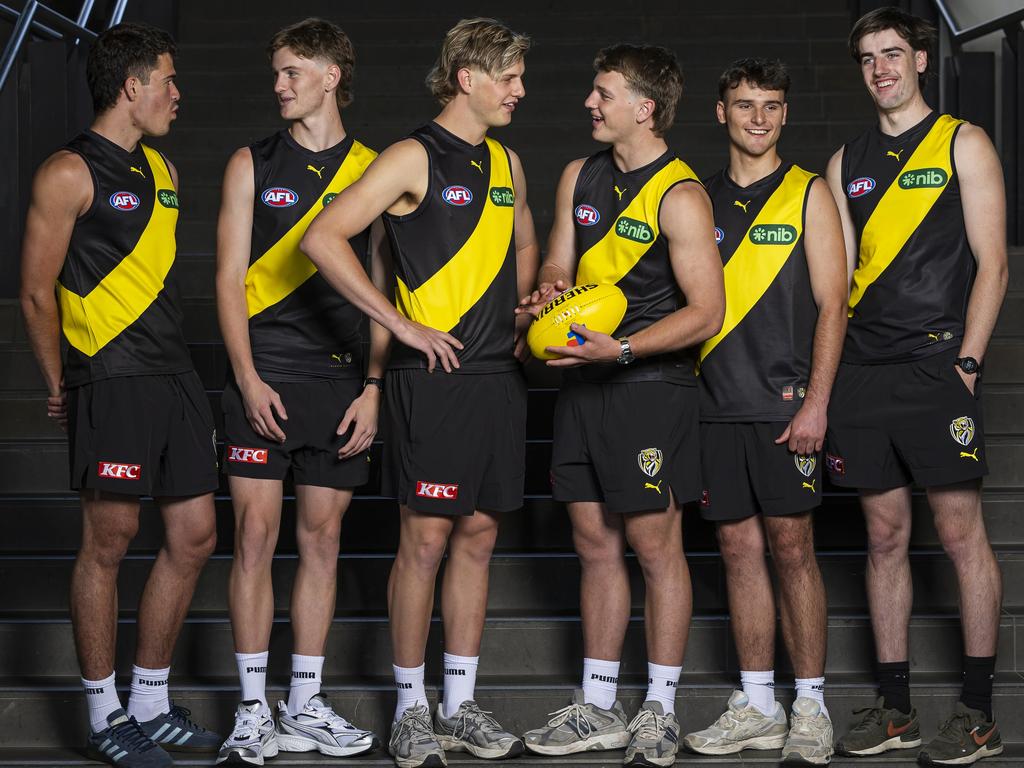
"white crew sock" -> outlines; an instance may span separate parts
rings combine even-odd
[[[235,653],[241,687],[241,696],[243,701],[260,700],[266,712],[270,712],[266,696],[266,680],[269,651],[247,654]]]
[[[803,679],[799,678],[795,679],[796,697],[804,697],[818,702],[822,713],[826,717],[830,717],[824,701],[824,689],[825,677]]]
[[[774,681],[774,670],[766,671],[741,671],[741,684],[743,692],[748,696],[749,703],[764,714],[770,716],[774,714],[775,708]]]
[[[584,658],[582,687],[585,703],[593,704],[602,709],[611,709],[616,700],[620,662],[588,658]]]
[[[141,723],[149,721],[160,715],[170,711],[168,688],[169,667],[162,669],[146,669],[133,664],[132,677],[127,713]]]
[[[463,702],[474,698],[475,682],[480,656],[466,657],[444,652],[443,657],[443,670],[444,676],[442,713],[445,718],[451,718]]]
[[[682,671],[682,667],[660,665],[648,662],[648,688],[645,700],[657,701],[661,703],[665,714],[675,713],[675,703],[678,681]]]
[[[323,656],[308,656],[296,654],[292,654],[292,673],[287,708],[288,714],[294,717],[300,713],[311,698],[320,692],[322,680],[322,670],[325,659]]]
[[[115,687],[115,675],[113,671],[108,677],[102,680],[94,681],[80,678],[84,688],[91,728],[93,732],[97,733],[108,728],[107,716],[121,707],[120,701]]]
[[[394,719],[396,723],[405,711],[414,706],[420,705],[427,706],[424,684],[425,663],[413,668],[406,668],[393,665],[394,674],[398,698]]]

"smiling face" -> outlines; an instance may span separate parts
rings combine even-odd
[[[628,136],[650,117],[653,116],[654,104],[653,100],[637,96],[629,87],[624,76],[620,72],[610,71],[599,71],[593,80],[593,87],[584,104],[590,115],[593,138],[604,143],[613,143]]]
[[[162,53],[157,60],[157,65],[149,74],[148,83],[144,83],[137,78],[131,78],[128,82],[128,87],[134,88],[135,99],[132,105],[132,119],[145,136],[163,136],[169,132],[171,123],[176,117],[180,95],[175,82],[176,74],[173,59],[169,53]]]
[[[493,128],[508,125],[519,102],[526,94],[524,82],[525,62],[521,59],[494,76],[482,70],[474,68],[460,70],[459,75],[468,96],[470,108],[480,118],[484,125]]]
[[[920,97],[919,75],[927,69],[927,53],[923,51],[914,51],[908,42],[893,29],[885,29],[862,37],[858,43],[859,59],[863,78],[870,94],[880,111],[884,112],[896,110]]]
[[[289,47],[283,47],[274,52],[271,63],[274,74],[274,92],[277,98],[281,116],[289,120],[301,120],[323,108],[325,103],[336,104],[333,89],[337,84],[340,71],[337,65],[329,65],[317,59],[310,59],[297,55]]]
[[[734,146],[747,155],[759,157],[775,147],[781,135],[781,127],[786,124],[787,109],[784,90],[764,90],[743,79],[737,86],[726,91],[724,101],[719,101],[716,109],[719,122],[727,126],[730,140]]]

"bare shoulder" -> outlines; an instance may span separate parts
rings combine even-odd
[[[60,150],[47,158],[40,166],[36,174],[36,182],[46,184],[72,184],[91,183],[91,174],[84,158],[77,153],[69,150]]]
[[[978,157],[995,151],[993,143],[985,130],[981,127],[965,121],[959,128],[955,144],[955,155],[965,158]]]
[[[692,206],[704,207],[710,205],[710,199],[703,185],[695,181],[688,181],[674,185],[665,195],[662,204],[662,210],[669,204],[675,211]]]

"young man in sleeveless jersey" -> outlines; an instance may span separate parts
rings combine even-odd
[[[443,106],[440,116],[391,147],[313,223],[303,242],[303,248],[334,288],[396,336],[386,383],[385,491],[397,497],[401,506],[400,542],[388,589],[398,703],[389,747],[399,767],[446,765],[444,749],[467,750],[478,757],[497,758],[520,754],[524,745],[472,700],[486,605],[489,562],[497,534],[499,514],[522,507],[524,471],[526,389],[515,353],[526,323],[512,314],[520,291],[528,291],[536,276],[537,249],[521,163],[515,153],[486,136],[490,129],[507,125],[524,91],[522,78],[529,39],[490,19],[463,20],[448,32],[428,84]],[[382,213],[391,244],[396,307],[371,283],[347,241]],[[424,689],[424,658],[437,571],[447,548],[447,561],[441,590],[444,633],[444,695],[431,725]],[[446,373],[431,372],[438,361]]]
[[[358,178],[377,155],[347,134],[339,110],[351,103],[354,51],[346,34],[332,22],[308,18],[275,33],[268,47],[280,113],[291,126],[235,153],[227,166],[218,229],[217,309],[232,370],[223,397],[226,437],[224,461],[236,517],[235,553],[229,587],[233,635],[242,693],[233,731],[223,745],[217,762],[257,764],[281,751],[316,751],[334,757],[370,752],[377,744],[374,734],[354,727],[337,714],[320,689],[327,635],[334,615],[340,528],[355,488],[368,481],[369,446],[375,436],[387,337],[378,326],[371,326],[371,346],[365,381],[360,329],[363,315],[330,287],[298,247],[309,223],[339,192]],[[291,684],[287,703],[279,701],[276,729],[266,696],[265,683],[274,606],[271,566],[281,519],[284,477],[291,470],[295,483],[298,560],[290,610],[294,641]],[[365,264],[371,235],[369,229],[354,236],[351,244]]]
[[[626,748],[626,765],[669,765],[675,760],[679,727],[675,712],[675,693],[683,659],[692,606],[689,574],[682,547],[681,503],[699,498],[701,488],[694,358],[688,349],[714,335],[721,326],[724,308],[722,267],[714,241],[711,203],[695,174],[668,149],[664,136],[673,123],[683,79],[674,55],[656,46],[617,45],[598,52],[592,91],[586,100],[594,139],[612,146],[566,166],[557,189],[555,220],[537,291],[523,299],[520,311],[528,317],[567,286],[584,283],[617,284],[629,300],[625,317],[613,336],[571,325],[583,344],[551,348],[562,357],[548,363],[567,372],[555,413],[552,476],[554,499],[567,503],[581,566],[581,611],[584,639],[583,683],[568,706],[554,714],[548,725],[525,734],[527,749],[540,754],[561,755],[593,749]],[[635,550],[646,585],[645,621],[649,679],[648,696],[631,723],[616,698],[619,664],[630,614],[630,588],[624,553],[627,544]]]
[[[81,494],[83,534],[71,581],[71,616],[91,727],[87,750],[94,758],[121,766],[163,766],[172,762],[166,751],[215,751],[221,738],[190,721],[188,709],[169,705],[167,684],[171,655],[201,569],[216,543],[213,491],[218,486],[214,423],[203,385],[194,371],[182,331],[176,279],[174,234],[178,215],[177,172],[162,154],[141,143],[143,137],[167,134],[181,98],[175,83],[174,42],[166,32],[139,24],[121,24],[101,34],[88,53],[87,75],[96,116],[91,127],[45,161],[36,175],[24,236],[21,300],[28,333],[48,390],[48,414],[69,432],[70,486]],[[164,519],[165,541],[156,558],[138,607],[136,652],[127,714],[121,707],[115,687],[114,658],[118,615],[117,580],[119,566],[137,529],[140,496],[154,496]],[[61,359],[61,335],[67,344],[67,358]]]
[[[864,755],[920,745],[920,729],[910,700],[908,627],[913,603],[908,551],[911,529],[911,481],[925,488],[937,533],[957,573],[964,641],[964,689],[953,714],[919,756],[925,764],[967,764],[1003,751],[991,706],[1001,598],[1001,575],[986,534],[982,513],[981,479],[987,472],[980,399],[983,359],[1006,290],[1005,201],[1000,161],[983,129],[931,110],[920,90],[931,68],[936,34],[930,23],[895,8],[881,8],[860,18],[850,34],[850,49],[877,109],[879,124],[841,148],[829,162],[828,179],[843,221],[851,286],[848,329],[829,412],[826,465],[834,484],[858,489],[868,529],[867,591],[878,662],[879,700],[836,746],[841,754]]]
[[[719,80],[718,122],[728,127],[730,165],[705,181],[715,209],[716,236],[725,269],[727,317],[721,331],[702,345],[699,356],[701,407],[701,452],[704,486],[701,515],[715,522],[726,575],[731,625],[741,670],[742,691],[732,692],[726,712],[709,728],[686,736],[685,746],[702,754],[726,754],[748,749],[783,749],[783,761],[827,765],[833,753],[833,731],[823,697],[827,625],[825,589],[815,557],[811,512],[821,500],[821,450],[826,428],[826,409],[845,334],[846,272],[842,230],[836,207],[825,180],[781,159],[776,148],[786,121],[789,75],[781,61],[742,59],[730,65]],[[774,696],[775,597],[765,555],[768,546],[778,578],[783,637],[796,674],[796,694],[788,736],[786,715]]]

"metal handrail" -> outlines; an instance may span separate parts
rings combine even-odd
[[[92,11],[94,0],[84,0],[76,21],[71,19],[36,0],[29,0],[20,14],[14,11],[16,17],[15,28],[0,60],[0,90],[2,90],[30,31],[41,32],[55,39],[65,37],[74,38],[76,44],[82,39],[92,42],[98,35],[85,26]],[[127,0],[116,0],[108,28],[120,23],[127,4]],[[37,15],[55,28],[54,30],[36,20]],[[0,10],[9,15],[13,10],[0,4]]]
[[[1015,10],[985,22],[963,29],[959,29],[955,19],[945,0],[933,0],[948,29],[955,44],[959,45],[1000,30],[1006,30],[1024,20],[1024,7]]]

